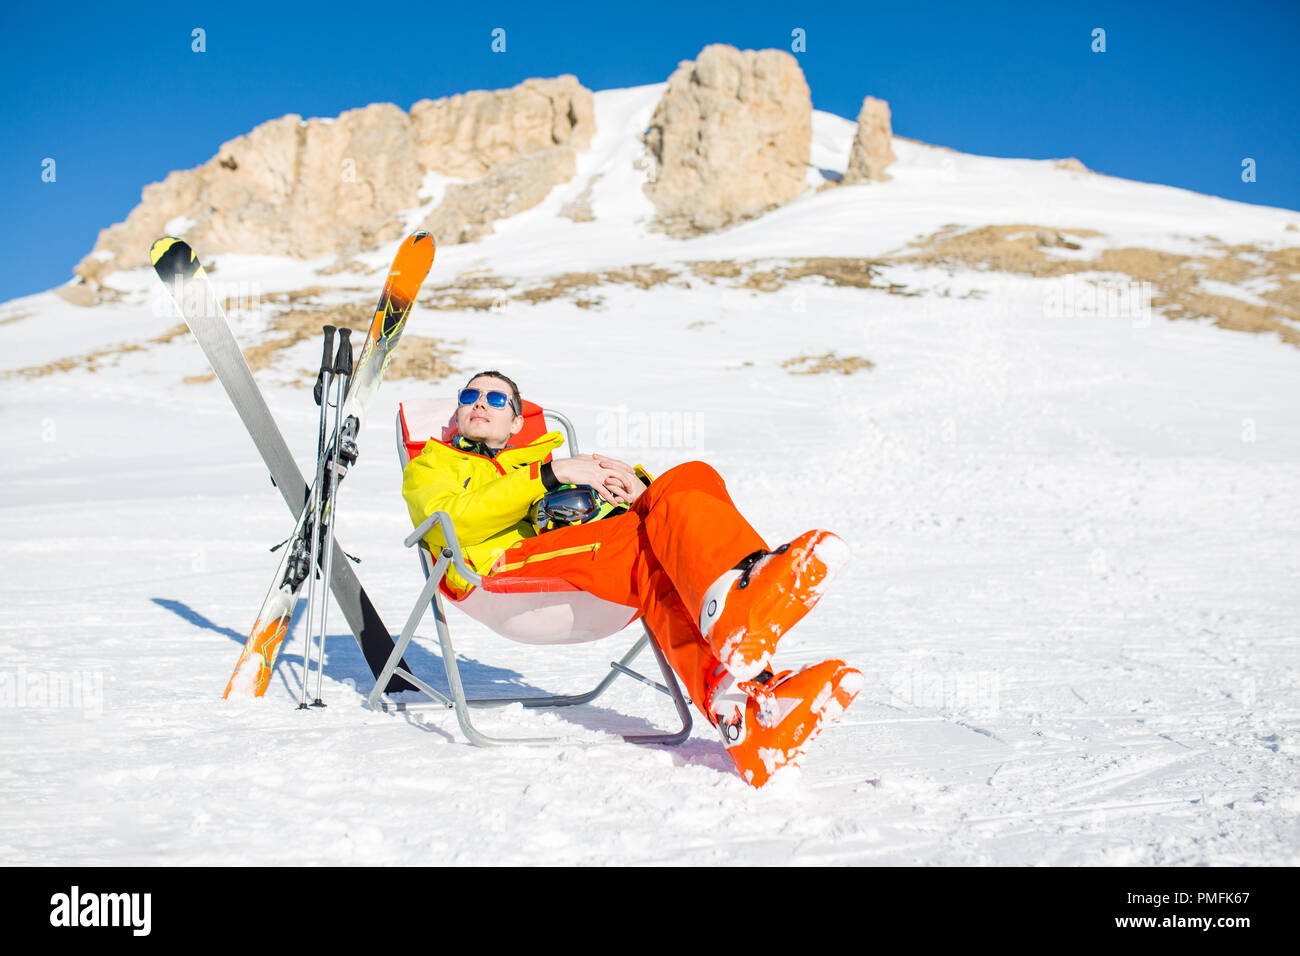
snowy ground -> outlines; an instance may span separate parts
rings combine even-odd
[[[851,541],[855,558],[816,611],[782,644],[785,667],[841,656],[869,675],[863,695],[795,770],[761,792],[746,787],[706,725],[680,748],[634,748],[604,731],[671,723],[666,699],[627,681],[594,706],[548,715],[511,710],[487,721],[489,730],[573,734],[571,746],[481,750],[466,744],[451,714],[383,715],[363,707],[370,676],[337,611],[331,614],[324,711],[297,712],[303,629],[296,624],[265,700],[224,703],[219,697],[276,563],[265,549],[289,531],[289,516],[217,384],[180,385],[205,362],[188,336],[89,371],[0,381],[5,456],[0,467],[0,794],[0,862],[58,864],[418,863],[1298,864],[1300,860],[1300,640],[1300,352],[1276,340],[1148,315],[1045,315],[1046,281],[986,273],[893,268],[888,277],[919,297],[803,282],[766,295],[720,285],[601,288],[606,308],[585,311],[565,300],[472,314],[416,312],[410,332],[465,338],[461,366],[507,369],[530,397],[571,413],[586,445],[661,470],[696,457],[717,466],[742,510],[773,545],[811,527],[829,527]],[[682,245],[601,225],[637,207],[611,172],[592,193],[598,223],[554,228],[575,239],[560,264],[539,252],[556,210],[528,212],[485,243],[439,251],[440,282],[483,260],[503,274],[541,274],[627,262],[880,252],[947,222],[1031,222],[1042,204],[1079,207],[1080,221],[1113,235],[1122,218],[1167,246],[1192,233],[1269,240],[1287,214],[1134,183],[1110,203],[1080,193],[1119,184],[1035,164],[967,157],[928,167],[924,147],[885,190],[853,203],[823,192],[727,234]],[[399,397],[447,394],[457,383],[391,382],[382,389],[363,438],[363,457],[341,492],[339,537],[390,628],[397,631],[422,583],[406,535],[390,418]],[[0,333],[6,369],[166,329],[142,299],[83,311],[45,294],[5,305]],[[589,683],[626,641],[550,649],[511,645],[452,612],[471,689],[571,691]],[[305,470],[314,439],[315,406],[273,370],[260,380]],[[781,360],[833,350],[876,363],[853,375],[790,375]],[[635,128],[653,90],[602,94],[601,130]],[[954,215],[924,197],[946,183],[989,206]],[[617,143],[597,139],[580,179],[602,162],[631,178]],[[418,670],[438,666],[427,621],[410,661]],[[545,357],[558,328],[594,346]],[[315,343],[281,364],[306,368],[319,356]]]

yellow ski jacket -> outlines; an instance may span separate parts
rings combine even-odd
[[[402,492],[415,527],[436,511],[446,511],[453,520],[465,557],[478,573],[487,573],[500,555],[515,542],[536,534],[527,516],[532,505],[546,493],[539,466],[564,441],[561,431],[550,432],[528,445],[503,450],[493,459],[432,440],[426,443],[420,455],[412,459],[404,469]],[[436,556],[446,543],[439,524],[423,538]],[[448,585],[457,593],[468,591],[471,587],[452,567],[448,572]]]

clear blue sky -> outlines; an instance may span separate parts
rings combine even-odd
[[[254,3],[232,0],[208,3],[70,4],[6,3],[0,21],[3,148],[0,152],[0,301],[66,282],[103,227],[125,218],[146,184],[211,159],[220,144],[284,113],[326,117],[379,100],[408,108],[422,98],[510,86],[528,77],[573,73],[591,90],[659,82],[708,43],[790,49],[792,29],[805,30],[807,51],[798,54],[817,108],[855,119],[864,94],[889,100],[896,134],[979,154],[1035,158],[1074,156],[1101,173],[1178,186],[1246,202],[1300,209],[1300,124],[1295,103],[1300,84],[1300,2],[1293,0],[1130,2],[891,2],[706,4],[661,2],[609,5],[550,3]],[[191,30],[206,30],[206,53],[191,52]],[[506,53],[491,52],[492,30],[506,29]],[[1241,161],[1256,160],[1257,182],[1241,182]],[[1091,52],[1092,30],[1106,30],[1106,53]],[[54,158],[58,180],[42,182],[42,162]]]

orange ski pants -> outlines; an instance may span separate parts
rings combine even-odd
[[[639,609],[656,642],[695,703],[702,708],[706,676],[719,662],[697,626],[705,592],[721,574],[758,549],[767,550],[766,544],[734,506],[718,473],[706,463],[692,460],[658,475],[623,515],[554,530],[513,544],[496,564],[498,577],[558,577],[602,599]]]

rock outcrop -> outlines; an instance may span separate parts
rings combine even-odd
[[[470,240],[491,232],[493,219],[520,212],[540,202],[554,185],[574,176],[576,150],[588,147],[595,128],[593,96],[571,75],[551,79],[531,79],[509,90],[471,92],[436,101],[419,100],[409,114],[393,104],[376,104],[329,119],[304,120],[295,114],[272,120],[221,146],[216,156],[198,168],[173,172],[164,181],[144,187],[141,202],[124,221],[102,231],[94,248],[73,270],[94,291],[106,273],[145,264],[151,241],[164,234],[178,234],[208,255],[231,251],[311,258],[330,255],[348,256],[400,238],[407,230],[408,212],[421,206],[420,189],[427,172],[479,180],[446,188],[443,202],[424,219],[443,245]]]
[[[429,170],[445,175],[475,180],[499,164],[555,146],[568,146],[580,151],[588,148],[595,129],[593,96],[570,74],[551,79],[529,79],[511,89],[498,91],[475,91],[434,101],[421,99],[410,110],[419,161]]]
[[[695,61],[683,61],[669,79],[668,87],[653,114],[644,141],[655,166],[645,190],[657,209],[659,225],[672,235],[687,236],[723,227],[761,213],[798,196],[807,189],[806,174],[810,156],[812,107],[809,88],[794,56],[780,50],[744,51],[717,43],[704,48]]]
[[[556,184],[572,179],[576,170],[576,153],[572,147],[558,146],[497,163],[488,174],[471,183],[448,185],[442,201],[419,227],[430,232],[444,245],[470,242],[492,233],[495,220],[514,215],[539,204]]]
[[[892,148],[891,114],[888,102],[868,95],[864,100],[857,121],[857,127],[846,170],[840,185],[850,185],[855,183],[888,181],[891,177],[884,171],[896,158]]]
[[[1056,160],[1054,165],[1058,168],[1068,171],[1086,173],[1091,172],[1080,160],[1074,157],[1069,157],[1062,159]]]

